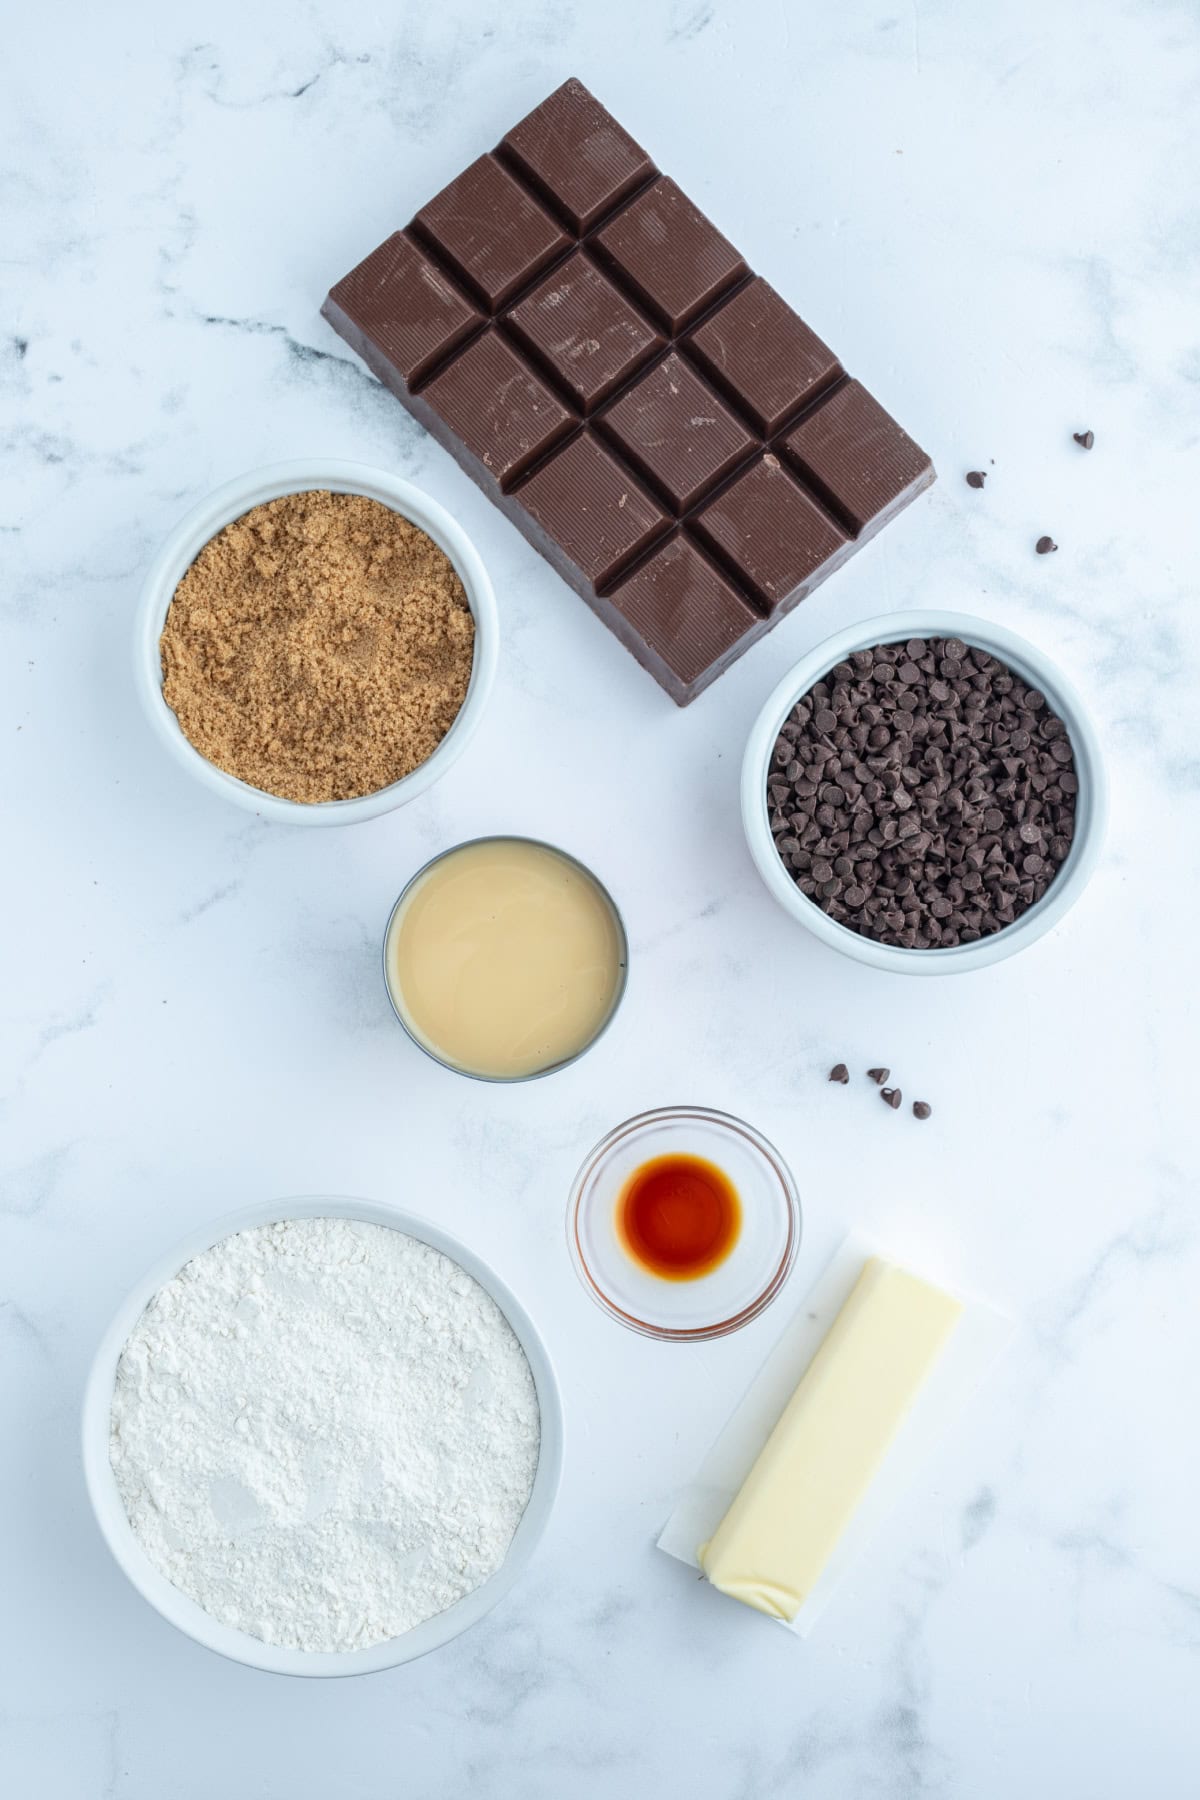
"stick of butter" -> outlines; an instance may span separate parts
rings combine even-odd
[[[963,1303],[890,1262],[871,1257],[712,1537],[696,1553],[701,1569],[716,1588],[774,1617],[792,1622],[880,1467],[892,1441],[963,1312]]]

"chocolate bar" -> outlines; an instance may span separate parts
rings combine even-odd
[[[935,478],[930,460],[825,345],[578,81],[570,79],[333,288],[322,310],[335,329],[501,508],[680,705],[688,702]]]

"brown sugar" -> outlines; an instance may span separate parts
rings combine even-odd
[[[364,496],[315,490],[269,500],[228,525],[204,547],[176,588],[160,639],[164,696],[191,745],[216,766],[269,794],[309,803],[363,796],[395,782],[427,760],[451,727],[464,701],[473,663],[474,623],[461,582],[449,558],[425,532],[387,507]]]

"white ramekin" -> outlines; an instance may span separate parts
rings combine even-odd
[[[1052,661],[1026,640],[1000,626],[966,614],[920,610],[869,618],[825,640],[785,676],[768,698],[751,731],[742,767],[741,808],[748,847],[764,883],[783,909],[826,944],[870,966],[897,973],[927,976],[963,972],[993,964],[1026,947],[1061,920],[1086,887],[1101,851],[1107,814],[1107,784],[1097,736],[1078,694]],[[1068,730],[1079,783],[1072,848],[1046,894],[1013,924],[974,943],[933,950],[906,949],[878,943],[833,920],[801,891],[783,866],[770,831],[766,789],[770,758],[781,728],[795,703],[829,670],[857,650],[879,644],[934,636],[955,637],[986,650],[1043,693]]]
[[[154,1263],[124,1300],[98,1346],[87,1381],[82,1418],[83,1465],[87,1489],[102,1534],[128,1580],[164,1618],[199,1643],[231,1659],[268,1672],[309,1677],[341,1677],[365,1674],[409,1662],[449,1642],[481,1619],[514,1585],[531,1559],[546,1528],[559,1485],[563,1453],[562,1409],[555,1374],[544,1344],[526,1310],[483,1259],[436,1225],[398,1209],[348,1197],[312,1196],[259,1203],[197,1228]],[[130,1526],[111,1466],[109,1451],[111,1405],[119,1355],[148,1302],[190,1259],[237,1231],[290,1219],[344,1217],[399,1230],[433,1246],[457,1263],[492,1296],[516,1334],[533,1374],[541,1416],[539,1461],[530,1498],[503,1564],[487,1582],[445,1611],[397,1637],[359,1652],[309,1653],[271,1645],[217,1621],[167,1580],[151,1562]]]
[[[385,471],[352,462],[314,459],[271,465],[234,478],[194,507],[171,532],[145,578],[138,612],[134,660],[136,684],[153,731],[175,760],[209,789],[264,818],[283,823],[316,826],[349,824],[374,818],[416,798],[452,766],[476,730],[493,682],[498,656],[499,620],[490,579],[469,537],[444,508],[413,485]],[[384,504],[423,529],[449,556],[462,582],[475,623],[474,663],[466,697],[455,722],[431,756],[403,779],[360,798],[306,804],[271,795],[219,769],[191,745],[163,696],[159,641],[171,600],[180,580],[205,544],[222,528],[256,506],[279,496],[316,489],[363,495]]]

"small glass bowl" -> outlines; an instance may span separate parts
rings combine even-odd
[[[748,1124],[730,1115],[702,1107],[676,1106],[645,1112],[616,1127],[589,1153],[572,1186],[567,1211],[568,1246],[577,1275],[596,1304],[631,1330],[666,1341],[701,1341],[728,1335],[761,1314],[784,1286],[796,1257],[802,1230],[800,1201],[793,1175],[777,1150]],[[696,1155],[717,1164],[734,1184],[742,1204],[741,1234],[726,1257],[706,1274],[687,1281],[656,1276],[633,1260],[617,1230],[617,1203],[630,1176],[646,1161],[668,1154]]]

